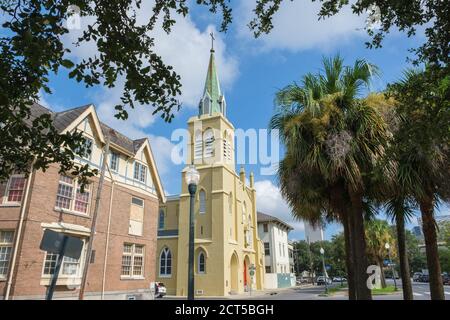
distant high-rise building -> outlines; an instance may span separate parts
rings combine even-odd
[[[419,238],[423,238],[422,225],[422,221],[421,217],[416,218],[418,222],[418,226],[413,227],[412,230],[413,234],[417,237]],[[439,215],[441,216],[436,216],[434,217],[437,224],[448,223],[450,222],[450,215]]]
[[[308,243],[312,243],[322,241],[324,240],[323,231],[322,227],[318,226],[314,226],[309,223],[305,221],[304,220],[305,232],[305,236],[306,240]]]
[[[422,238],[423,236],[421,226],[414,226],[411,231],[412,231],[413,234],[418,238]]]

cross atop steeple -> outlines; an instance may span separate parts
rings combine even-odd
[[[213,32],[210,33],[211,39],[211,52],[214,52],[214,43],[215,39],[214,34]]]

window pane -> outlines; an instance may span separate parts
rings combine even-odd
[[[46,256],[44,264],[44,275],[51,275],[54,273],[56,265],[56,263],[58,255],[51,253],[47,253]]]
[[[21,202],[24,188],[25,186],[25,178],[23,177],[12,177],[10,181],[8,192],[8,202]]]
[[[143,207],[144,203],[144,201],[143,200],[138,198],[132,197],[132,203],[141,207]]]
[[[116,171],[118,171],[119,167],[119,155],[113,152],[110,155],[110,164],[111,170]]]
[[[147,168],[145,166],[141,165],[141,169],[140,176],[139,180],[142,182],[145,182],[146,180],[146,170]]]
[[[9,262],[11,254],[12,248],[11,246],[0,246],[0,276],[6,276],[8,271]]]
[[[64,257],[63,261],[62,270],[62,274],[65,275],[76,275],[77,273],[78,268],[79,264],[79,260],[68,257]]]
[[[123,255],[122,258],[122,269],[121,274],[124,275],[131,275],[131,256],[127,255]]]
[[[131,253],[132,251],[132,245],[130,244],[124,244],[124,253]]]
[[[79,188],[77,188],[74,210],[78,212],[87,213],[88,209],[89,201],[90,194],[89,189],[86,185],[84,193],[81,193],[81,189]]]
[[[159,224],[158,228],[160,229],[164,229],[165,221],[164,210],[161,209],[160,211],[159,218]]]
[[[144,247],[142,246],[136,245],[135,248],[135,254],[139,254],[142,255],[143,253],[143,251]]]
[[[12,244],[13,242],[14,231],[0,231],[0,244]]]
[[[133,275],[137,276],[141,276],[143,274],[142,270],[143,262],[143,257],[141,256],[135,256],[134,258],[133,271]]]
[[[141,166],[139,163],[135,162],[134,171],[134,179],[137,180],[139,179],[140,166]]]
[[[70,209],[73,195],[73,189],[72,182],[73,184],[73,179],[65,176],[61,176],[60,178],[60,182],[58,186],[57,197],[56,202],[56,206],[60,208]],[[66,184],[70,182],[70,185]]]

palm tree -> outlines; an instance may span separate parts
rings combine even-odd
[[[394,196],[387,201],[385,206],[387,215],[391,217],[393,222],[395,222],[397,236],[398,252],[400,263],[400,270],[402,282],[403,294],[404,300],[413,300],[413,295],[410,270],[406,243],[405,222],[409,221],[413,214],[413,208],[410,202],[400,195]]]
[[[374,260],[379,267],[381,271],[381,283],[383,288],[387,287],[384,273],[384,260],[388,254],[388,253],[385,247],[385,243],[394,243],[392,233],[387,221],[375,219],[366,221],[365,227],[367,246],[367,252],[370,257]]]
[[[390,87],[390,92],[400,104],[397,109],[401,120],[399,128],[395,135],[395,141],[393,157],[397,164],[397,176],[398,182],[405,194],[410,195],[420,208],[430,282],[430,293],[433,300],[445,300],[442,281],[437,242],[436,227],[436,222],[434,218],[434,208],[440,200],[448,200],[447,184],[450,179],[450,140],[448,126],[450,120],[449,91],[449,81],[448,76],[440,81],[436,80],[436,75],[431,75],[429,70],[425,68],[425,71],[407,70],[403,79]]]
[[[286,148],[285,158],[280,163],[278,175],[282,194],[287,200],[295,216],[315,223],[323,218],[339,220],[343,223],[347,250],[346,264],[349,275],[350,298],[371,299],[371,293],[366,284],[367,275],[366,270],[368,265],[364,235],[363,211],[364,190],[377,161],[382,158],[387,134],[383,120],[377,110],[365,104],[358,98],[363,88],[368,86],[371,76],[377,73],[377,68],[363,60],[357,60],[352,67],[345,67],[341,58],[337,56],[331,59],[323,59],[324,75],[304,75],[301,86],[295,83],[286,87],[278,92],[276,102],[278,108],[270,123],[270,128],[279,130],[280,137]]]

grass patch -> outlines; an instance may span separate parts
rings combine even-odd
[[[388,286],[385,288],[375,289],[377,288],[372,289],[372,294],[375,295],[381,295],[392,294],[400,291],[398,289],[396,292],[395,287],[396,286]]]

